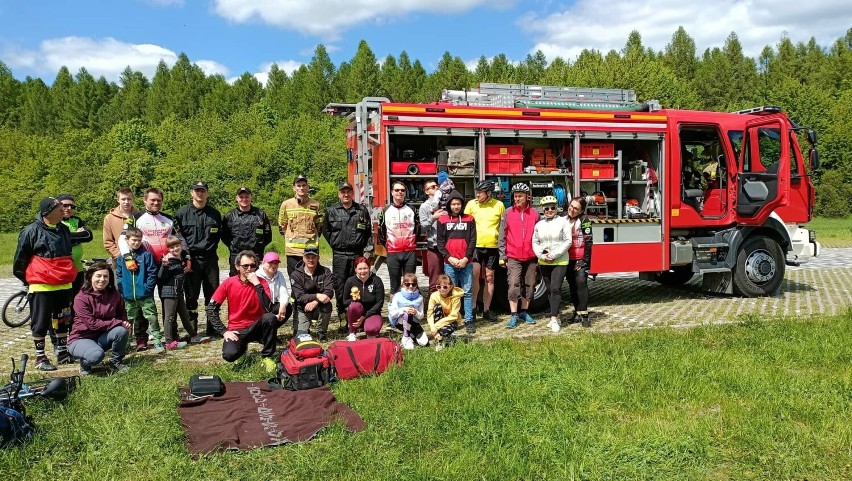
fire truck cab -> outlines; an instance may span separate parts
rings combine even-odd
[[[684,284],[700,273],[704,290],[750,297],[775,294],[781,287],[787,263],[802,262],[820,253],[814,233],[801,226],[812,219],[814,188],[808,173],[817,161],[816,135],[796,125],[778,107],[761,107],[733,113],[662,109],[656,101],[640,103],[632,90],[596,89],[484,83],[471,91],[445,91],[440,101],[429,104],[398,104],[383,98],[367,98],[356,104],[329,104],[327,113],[348,116],[347,141],[350,180],[356,189],[356,198],[374,212],[374,220],[390,198],[390,182],[401,180],[408,186],[408,201],[416,209],[424,199],[423,180],[435,179],[437,172],[447,171],[459,192],[468,200],[475,198],[474,184],[481,179],[493,179],[499,187],[494,196],[511,206],[510,187],[517,182],[529,182],[535,207],[540,196],[555,195],[562,205],[576,195],[587,198],[587,214],[593,221],[592,273],[638,272],[641,278],[669,285]],[[806,156],[799,145],[800,137],[810,144]],[[544,287],[535,290],[540,304],[544,302]]]

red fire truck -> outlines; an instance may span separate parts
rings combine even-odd
[[[787,263],[801,262],[820,253],[814,233],[801,226],[811,220],[815,189],[808,173],[818,161],[815,132],[800,127],[776,107],[760,107],[733,113],[662,109],[656,101],[639,103],[634,91],[484,83],[471,91],[445,91],[440,101],[428,104],[405,104],[374,97],[355,104],[330,104],[325,112],[348,116],[349,177],[356,190],[356,198],[377,213],[389,202],[391,181],[403,180],[409,188],[408,201],[416,207],[424,198],[422,182],[445,170],[466,199],[473,199],[476,180],[493,179],[499,187],[495,195],[509,204],[511,184],[529,182],[535,199],[550,194],[564,202],[574,196],[586,196],[593,229],[592,273],[638,272],[641,278],[669,285],[684,284],[700,273],[705,291],[750,296],[772,295],[780,289]],[[804,155],[799,140],[810,144]],[[536,292],[543,302],[543,286]]]

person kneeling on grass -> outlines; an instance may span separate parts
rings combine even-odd
[[[206,309],[207,320],[224,339],[222,350],[222,357],[227,362],[235,362],[244,355],[250,342],[260,342],[263,346],[261,352],[263,366],[269,372],[276,371],[276,337],[278,324],[276,314],[272,312],[269,286],[265,280],[257,276],[258,260],[253,251],[245,250],[236,255],[235,266],[238,270],[238,275],[229,277],[218,287]],[[222,323],[219,316],[222,303],[228,301],[228,324],[227,329]]]
[[[112,349],[109,365],[114,372],[120,373],[129,370],[128,366],[122,363],[131,326],[128,319],[123,298],[116,289],[113,272],[106,262],[98,261],[86,270],[84,277],[84,285],[74,300],[74,319],[69,338],[68,350],[70,355],[80,360],[80,375],[89,375],[93,366],[103,361],[106,350]]]
[[[388,307],[390,325],[396,327],[401,325],[403,332],[401,344],[404,349],[414,349],[415,339],[419,345],[424,346],[428,344],[428,338],[420,323],[424,316],[424,300],[420,292],[416,275],[411,273],[406,273],[403,277],[403,287],[394,295]]]
[[[358,330],[363,329],[368,337],[373,337],[379,334],[383,323],[381,313],[384,300],[385,287],[381,279],[371,272],[371,266],[368,260],[362,256],[355,259],[355,275],[350,277],[344,284],[344,304],[348,326],[348,341],[355,341]]]
[[[460,288],[454,286],[449,276],[443,274],[438,277],[437,289],[430,297],[427,318],[431,332],[436,341],[436,351],[440,351],[444,347],[452,345],[456,339],[453,334],[462,324],[462,319],[460,314],[461,306],[461,300],[465,292]]]

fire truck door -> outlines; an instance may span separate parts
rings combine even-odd
[[[763,117],[747,123],[739,163],[736,210],[742,224],[759,225],[765,221],[774,209],[786,201],[789,184],[789,138],[780,119]]]

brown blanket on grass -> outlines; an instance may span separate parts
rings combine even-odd
[[[323,428],[338,420],[342,421],[348,430],[356,432],[364,428],[365,424],[358,414],[343,403],[337,402],[332,392],[326,387],[301,391],[269,390],[266,383],[232,382],[225,384],[225,394],[220,397],[211,397],[195,400],[188,399],[188,389],[180,389],[181,401],[178,411],[186,434],[187,449],[196,457],[200,454],[228,450],[245,450],[254,448],[309,440]]]

